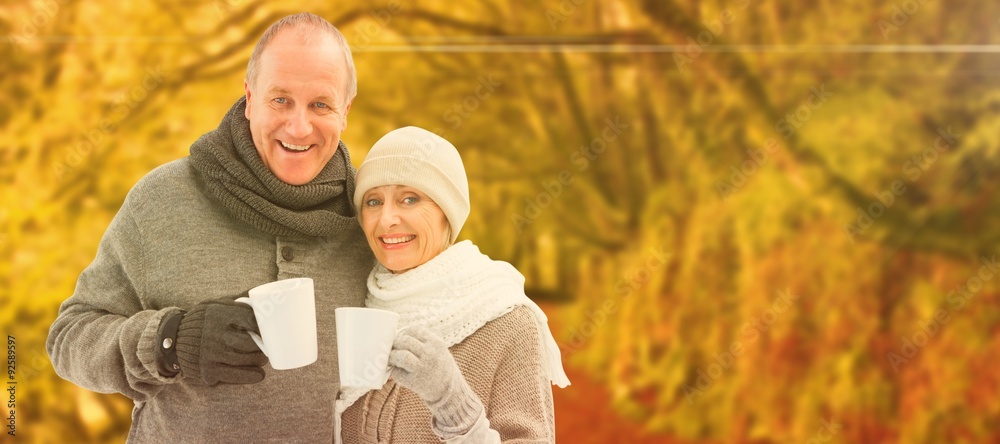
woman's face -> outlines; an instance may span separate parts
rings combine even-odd
[[[366,192],[363,198],[361,208],[361,224],[370,247],[381,264],[394,273],[404,272],[423,264],[447,248],[449,240],[447,219],[441,208],[425,194],[415,188],[401,185],[387,185],[374,188]]]

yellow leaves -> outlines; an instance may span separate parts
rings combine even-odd
[[[995,175],[1000,129],[992,58],[963,53],[905,54],[756,51],[710,44],[683,76],[669,52],[587,53],[577,43],[641,44],[662,50],[691,36],[684,23],[695,26],[745,4],[717,42],[771,45],[853,45],[882,39],[872,19],[891,19],[893,5],[727,1],[680,8],[666,21],[652,15],[668,3],[586,3],[553,30],[543,11],[574,2],[407,5],[430,14],[398,14],[374,36],[358,32],[380,23],[367,12],[384,7],[359,3],[273,5],[238,0],[222,0],[174,10],[129,3],[111,12],[98,4],[42,1],[0,6],[16,46],[7,46],[0,115],[0,294],[2,327],[21,335],[30,360],[44,357],[44,337],[57,308],[94,255],[98,240],[130,187],[153,167],[186,155],[192,141],[213,128],[242,90],[243,66],[260,31],[283,9],[314,9],[331,19],[360,10],[342,29],[354,46],[486,43],[495,47],[536,44],[539,51],[356,51],[360,90],[344,136],[357,166],[378,136],[407,123],[440,130],[462,150],[472,183],[473,211],[464,235],[522,269],[532,286],[574,294],[576,300],[554,314],[567,361],[606,383],[619,410],[650,427],[683,437],[730,442],[751,439],[807,442],[824,419],[849,423],[832,442],[951,442],[957,429],[983,443],[997,409],[996,368],[997,283],[990,282],[895,371],[885,353],[902,353],[904,338],[911,340],[979,266],[969,252],[995,247]],[[51,442],[70,436],[112,436],[128,422],[127,408],[104,406],[105,397],[76,389],[40,365],[36,403]],[[927,5],[890,36],[898,42],[978,42],[996,8]],[[895,179],[909,187],[863,236],[852,242],[843,229]],[[521,233],[510,223],[565,170],[574,176]],[[922,170],[907,169],[906,163],[935,143],[939,128],[952,126],[960,142]],[[598,147],[605,119],[618,117],[632,125],[591,157],[571,157],[584,145]],[[464,106],[484,75],[502,83],[490,97]],[[779,289],[800,296],[786,311],[772,313]],[[890,258],[919,253],[910,239],[924,238],[916,265],[894,265]],[[809,108],[810,90],[824,85],[832,96],[820,107]],[[716,374],[690,403],[684,387],[697,387],[699,372]],[[912,222],[915,234],[901,245],[882,242]],[[715,359],[737,342],[745,349],[725,368]],[[923,222],[944,208],[954,215],[935,224]],[[22,43],[36,14],[38,38]],[[715,186],[723,180],[735,189],[722,197]],[[862,196],[859,203],[837,179],[843,179]],[[160,67],[163,79],[148,83],[147,75]],[[549,52],[552,43],[569,43],[562,52]],[[743,165],[745,181],[730,183]]]
[[[96,399],[99,395],[84,389],[75,389],[76,397],[77,411],[81,421],[88,429],[95,430],[99,430],[105,428],[111,420],[109,413],[104,407],[104,405]]]

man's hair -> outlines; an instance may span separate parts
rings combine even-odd
[[[251,87],[256,86],[261,55],[274,37],[281,31],[287,28],[292,29],[298,28],[301,37],[309,39],[311,35],[300,31],[319,31],[332,38],[340,47],[344,56],[347,70],[346,101],[352,100],[357,95],[357,77],[352,54],[345,37],[336,27],[320,16],[307,12],[303,12],[285,17],[272,24],[263,34],[253,50],[247,66],[246,79]]]

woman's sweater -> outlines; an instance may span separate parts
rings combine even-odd
[[[554,443],[554,420],[551,383],[544,366],[538,323],[528,307],[521,306],[500,317],[487,323],[474,333],[450,349],[463,375],[482,402],[491,428],[498,431],[503,442],[520,443]],[[442,441],[432,432],[430,411],[417,395],[390,380],[379,390],[370,391],[347,409],[342,416],[342,434],[345,444],[372,443],[438,443]]]

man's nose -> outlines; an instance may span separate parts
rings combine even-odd
[[[306,110],[302,109],[297,109],[292,111],[286,124],[286,131],[290,137],[298,139],[304,138],[311,134],[312,130],[312,126]],[[301,142],[301,140],[296,141]]]

